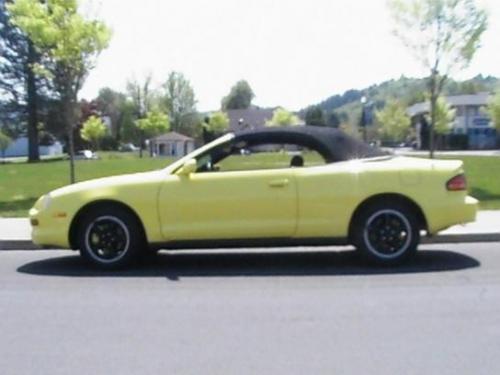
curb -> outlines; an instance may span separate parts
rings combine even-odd
[[[493,233],[480,233],[458,234],[446,234],[429,237],[421,237],[421,244],[429,244],[452,243],[466,243],[489,242],[500,242],[500,233],[497,232]]]
[[[467,243],[490,242],[500,242],[500,232],[498,233],[484,233],[462,234],[446,234],[429,237],[421,237],[421,244],[426,244]],[[0,240],[0,251],[3,250],[42,250],[43,248],[34,244],[29,240]]]
[[[38,250],[42,249],[42,248],[36,245],[30,240],[0,240],[0,251],[3,250]]]

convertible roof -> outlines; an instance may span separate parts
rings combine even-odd
[[[371,146],[355,138],[348,135],[340,130],[328,127],[308,126],[291,126],[289,127],[273,127],[254,129],[235,133],[235,137],[234,141],[245,141],[249,146],[268,143],[288,143],[295,144],[318,151],[325,159],[329,163],[343,161],[360,158],[367,158],[388,155],[380,149]]]

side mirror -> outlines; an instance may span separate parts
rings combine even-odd
[[[197,163],[195,159],[190,159],[178,170],[177,175],[183,176],[187,176],[197,171]]]

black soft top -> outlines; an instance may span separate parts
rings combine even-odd
[[[273,143],[294,144],[309,148],[318,152],[322,155],[327,163],[343,161],[354,159],[375,157],[387,155],[388,154],[379,149],[371,146],[355,138],[348,135],[340,130],[328,127],[308,126],[292,126],[288,127],[271,127],[248,130],[235,133],[235,138],[232,142],[246,142],[247,146],[259,145],[267,143]]]

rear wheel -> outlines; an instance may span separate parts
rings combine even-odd
[[[420,239],[419,227],[417,218],[413,211],[404,204],[387,204],[376,202],[365,209],[357,216],[353,234],[353,241],[358,250],[364,258],[373,263],[384,265],[398,264],[414,255],[417,249]]]
[[[94,209],[85,215],[79,226],[78,235],[78,242],[82,257],[101,268],[112,269],[120,268],[129,265],[138,259],[142,250],[146,247],[141,225],[137,221],[134,215],[126,210],[119,207],[100,207]]]

